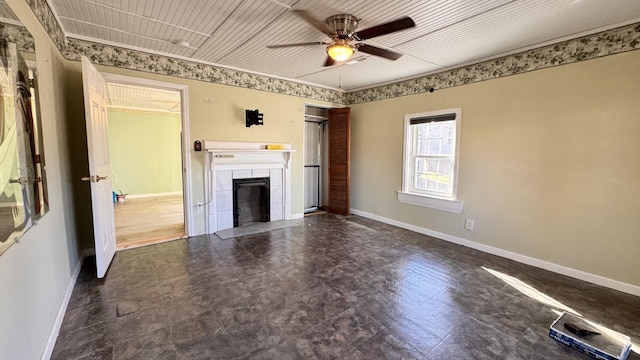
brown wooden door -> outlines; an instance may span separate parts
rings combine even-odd
[[[345,215],[350,215],[350,142],[351,134],[350,107],[343,108],[329,109],[328,123],[329,127],[328,146],[329,164],[328,168],[329,172],[328,211],[334,213]]]

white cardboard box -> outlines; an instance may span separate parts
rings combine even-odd
[[[570,313],[565,312],[550,326],[549,336],[553,339],[586,354],[595,359],[614,360],[625,360],[629,354],[631,349],[631,342],[629,337]],[[582,336],[573,333],[565,328],[565,323],[569,323],[579,328],[594,331],[600,333],[599,335],[593,334]]]

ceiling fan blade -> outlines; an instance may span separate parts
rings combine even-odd
[[[320,31],[330,36],[336,32],[324,22],[320,21],[304,10],[292,10],[295,14],[299,16],[306,21],[311,25]]]
[[[305,46],[327,45],[329,44],[322,42],[306,42],[304,43],[297,43],[287,44],[271,45],[267,45],[267,48],[273,49],[278,48],[296,47]]]
[[[359,52],[360,51],[385,58],[392,60],[396,60],[400,58],[402,54],[374,46],[366,44],[359,44],[357,47]]]
[[[334,65],[337,62],[334,59],[329,56],[327,56],[324,66],[326,67]]]
[[[393,21],[368,28],[358,32],[353,36],[359,40],[364,40],[398,31],[407,29],[411,28],[415,26],[415,22],[409,17],[403,17],[403,18]]]

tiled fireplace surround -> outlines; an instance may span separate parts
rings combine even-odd
[[[290,144],[276,144],[284,146],[284,150],[266,150],[267,143],[257,142],[204,141],[204,148],[206,152],[206,163],[205,180],[206,198],[211,200],[206,204],[206,233],[212,233],[226,229],[233,228],[233,179],[269,177],[270,181],[270,221],[291,220],[291,178],[290,165],[292,149]]]

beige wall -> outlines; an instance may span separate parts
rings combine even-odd
[[[297,97],[185,79],[162,75],[158,75],[98,65],[98,71],[174,83],[187,85],[189,98],[190,146],[193,203],[204,202],[204,152],[193,152],[193,144],[195,140],[221,140],[244,141],[288,142],[297,151],[292,158],[292,214],[303,214],[303,163],[302,159],[304,112],[305,103],[328,105],[332,104]],[[82,97],[81,74],[81,67],[79,62],[69,62],[70,93],[72,98]],[[259,109],[264,115],[264,125],[247,128],[245,124],[245,109]],[[204,214],[194,212],[194,229],[196,234],[204,233]],[[79,148],[86,145],[86,140],[79,137]],[[82,117],[80,112],[76,106],[77,116]],[[85,219],[90,222],[90,213]],[[83,244],[89,248],[92,244]]]
[[[50,211],[15,244],[0,257],[0,351],[0,359],[38,359],[43,352],[79,257],[73,212],[73,192],[71,188],[65,119],[65,62],[25,2],[20,0],[6,0],[9,5],[33,34],[37,53],[37,65],[45,157],[47,170]]]
[[[637,51],[428,93],[352,106],[352,208],[460,238],[630,284],[640,286],[640,246],[638,240],[640,229],[640,103],[637,98],[640,87],[640,52]],[[464,230],[464,215],[429,209],[398,203],[396,193],[401,187],[404,114],[451,108],[462,107],[458,198],[464,202],[464,214],[475,222],[474,232]]]

